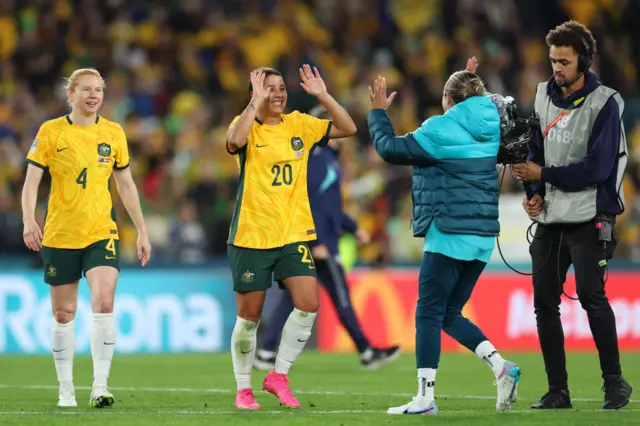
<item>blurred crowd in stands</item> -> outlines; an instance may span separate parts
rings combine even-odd
[[[373,242],[360,250],[359,260],[367,265],[416,260],[420,250],[407,250],[411,208],[409,168],[385,165],[371,148],[365,117],[369,107],[367,88],[376,74],[385,76],[390,87],[400,93],[389,111],[398,134],[412,131],[428,116],[441,113],[441,89],[451,72],[464,68],[468,56],[480,58],[479,72],[491,92],[514,95],[524,115],[530,113],[536,84],[550,77],[545,38],[547,31],[570,17],[590,27],[599,45],[593,68],[603,83],[617,89],[627,102],[624,125],[628,135],[630,162],[625,183],[628,209],[618,222],[621,240],[619,256],[640,263],[640,171],[640,25],[633,25],[640,13],[637,0],[167,0],[1,0],[0,9],[0,253],[27,253],[22,242],[20,195],[25,167],[24,158],[41,122],[66,113],[61,79],[80,67],[96,67],[104,76],[108,85],[102,115],[124,125],[156,258],[189,264],[225,255],[228,226],[234,204],[238,172],[235,159],[224,151],[226,126],[246,106],[249,70],[262,65],[281,69],[288,85],[288,108],[308,112],[316,103],[299,86],[298,67],[305,62],[318,67],[331,92],[357,119],[358,134],[344,144],[340,157],[346,210],[373,235]],[[135,258],[135,233],[115,195],[124,258]],[[523,189],[507,174],[502,187],[503,196],[521,196]],[[42,184],[39,210],[42,221],[48,188]]]

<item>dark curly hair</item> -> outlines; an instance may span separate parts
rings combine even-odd
[[[577,54],[584,54],[591,58],[596,54],[596,42],[590,30],[586,26],[576,21],[572,20],[562,23],[548,33],[546,37],[546,42],[549,47],[554,46],[571,46]],[[589,52],[586,51],[584,44],[581,39],[582,36],[589,48]]]

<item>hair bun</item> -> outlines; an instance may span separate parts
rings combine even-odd
[[[485,94],[486,90],[483,81],[474,73],[466,71],[458,71],[453,74],[445,86],[445,90],[452,98],[455,104],[461,102],[473,96],[481,96]]]

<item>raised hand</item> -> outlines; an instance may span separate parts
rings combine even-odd
[[[474,57],[468,59],[466,67],[466,71],[470,72],[475,73],[478,67],[479,63],[478,59],[474,56]]]
[[[260,103],[265,100],[268,99],[269,93],[265,86],[265,72],[259,69],[251,72],[250,76],[250,80],[252,84],[253,93],[252,98]]]
[[[374,80],[374,85],[373,89],[369,85],[369,92],[371,103],[371,109],[386,109],[390,106],[398,92],[392,92],[387,98],[386,91],[387,93],[386,78],[379,76]]]
[[[309,94],[317,98],[327,93],[327,89],[325,84],[316,67],[314,67],[312,72],[310,65],[304,64],[302,68],[299,69],[300,76],[302,80],[300,84],[303,89]]]

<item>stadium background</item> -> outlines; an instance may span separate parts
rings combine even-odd
[[[620,91],[626,102],[624,125],[627,132],[630,161],[624,184],[628,208],[617,224],[621,242],[610,268],[608,287],[618,320],[619,333],[624,351],[640,351],[640,172],[640,27],[632,22],[640,13],[640,2],[633,0],[445,0],[289,0],[73,1],[5,0],[0,3],[0,353],[28,354],[49,352],[50,311],[47,286],[43,285],[40,258],[26,249],[22,241],[20,195],[25,169],[24,158],[41,122],[65,113],[61,79],[80,67],[96,67],[108,81],[102,116],[121,123],[127,132],[132,162],[154,250],[151,265],[143,271],[135,264],[135,233],[120,202],[113,194],[121,231],[123,267],[116,302],[119,353],[226,351],[235,318],[235,302],[226,265],[225,243],[235,198],[238,172],[233,158],[225,153],[224,142],[228,122],[246,106],[248,72],[256,66],[273,66],[283,71],[289,92],[288,109],[311,110],[315,101],[299,88],[297,69],[303,62],[318,66],[331,92],[351,113],[358,123],[358,134],[346,143],[341,155],[346,210],[373,235],[373,242],[357,251],[350,237],[343,239],[343,257],[351,269],[350,280],[354,301],[373,344],[400,342],[408,352],[414,348],[413,318],[422,241],[410,237],[410,169],[385,165],[371,148],[365,118],[369,105],[366,88],[376,75],[383,75],[399,96],[390,111],[398,134],[414,130],[428,115],[440,113],[441,88],[451,72],[463,68],[468,56],[480,58],[480,72],[490,91],[514,95],[524,114],[529,114],[536,84],[551,75],[544,38],[547,31],[570,17],[590,26],[599,44],[593,68],[604,83]],[[529,279],[506,270],[497,250],[466,310],[503,350],[538,350]],[[510,264],[530,270],[525,232],[529,223],[521,208],[522,188],[507,175],[501,191],[501,248]],[[577,302],[563,301],[567,345],[574,350],[593,350],[587,319]],[[324,298],[315,334],[319,348],[329,351],[351,350],[351,344],[337,325],[334,313]],[[82,285],[76,332],[78,350],[89,353],[90,306],[86,285]],[[42,224],[48,184],[42,183],[37,210]],[[459,349],[449,340],[444,341],[447,350]]]

